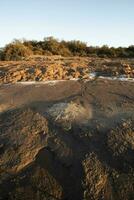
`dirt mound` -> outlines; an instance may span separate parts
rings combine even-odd
[[[32,162],[37,153],[43,146],[43,138],[47,137],[48,128],[47,121],[46,119],[41,116],[37,113],[35,113],[29,109],[28,110],[22,109],[23,110],[19,110],[3,113],[0,117],[0,128],[1,126],[0,134],[1,150],[3,153],[0,159],[1,166],[1,170],[5,171],[9,173],[14,173],[22,169],[27,165]],[[30,151],[28,150],[31,149]]]

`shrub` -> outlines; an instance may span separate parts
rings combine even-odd
[[[56,55],[60,54],[58,53],[59,47],[60,44],[59,44],[58,40],[52,37],[48,37],[43,39],[45,40],[42,42],[42,49],[46,51],[46,50],[50,52],[55,55]]]
[[[69,49],[62,44],[60,44],[58,50],[58,55],[59,55],[67,57],[67,56],[71,56],[72,54]]]
[[[4,54],[3,49],[0,49],[0,60],[4,60]]]
[[[97,57],[95,56],[106,58],[134,58],[134,47],[133,45],[128,47],[120,47],[116,48],[112,47],[109,47],[105,45],[101,47],[96,46],[96,47],[91,46],[87,46],[87,44],[83,42],[78,40],[68,41],[63,41],[65,40],[59,41],[60,40],[53,38],[55,37],[45,37],[43,41],[39,41],[33,40],[29,41],[27,40],[23,40],[23,42],[16,40],[13,42],[7,45],[4,49],[0,49],[0,60],[20,60],[33,54],[36,55],[50,55],[73,56],[90,56]]]
[[[71,54],[78,56],[76,55],[81,56],[85,56],[86,54],[86,50],[87,46],[86,43],[79,41],[80,40],[77,41],[73,40],[75,41],[70,41],[66,43],[66,45],[70,51],[71,52],[73,53]]]
[[[19,41],[14,41],[14,42],[9,44],[5,47],[3,52],[4,56],[3,56],[5,61],[6,59],[7,61],[12,60],[16,60],[14,61],[18,60],[22,60],[22,59],[31,55],[32,55],[32,51],[27,47]]]

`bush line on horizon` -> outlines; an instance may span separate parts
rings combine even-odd
[[[132,45],[128,47],[119,47],[117,48],[113,47],[109,47],[106,45],[99,47],[87,46],[87,44],[83,42],[78,40],[68,41],[63,41],[65,40],[59,41],[60,40],[53,38],[55,37],[45,37],[43,41],[29,40],[22,40],[24,41],[19,40],[15,40],[12,42],[8,44],[3,48],[0,49],[0,60],[10,61],[11,60],[21,60],[27,57],[34,55],[43,55],[47,56],[56,55],[60,55],[65,57],[70,56],[75,56],[92,57],[113,58],[134,58],[134,45]]]

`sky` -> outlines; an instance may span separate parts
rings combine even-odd
[[[96,46],[100,46],[105,45],[118,47],[119,46],[124,46],[134,45],[134,0],[0,0],[0,47],[2,47],[6,44],[10,42],[14,39],[20,39],[24,38],[26,39],[43,40],[44,37],[53,36],[58,39],[71,40],[80,40],[85,42],[89,45]]]

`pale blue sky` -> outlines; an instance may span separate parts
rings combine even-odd
[[[30,39],[35,39],[40,40],[47,36],[53,36],[60,39],[70,40],[77,39],[88,42],[89,45],[102,46],[100,45],[106,44],[110,46],[128,46],[134,43],[134,0],[0,0],[0,48],[6,44],[11,41],[15,38],[19,39],[23,38]]]

